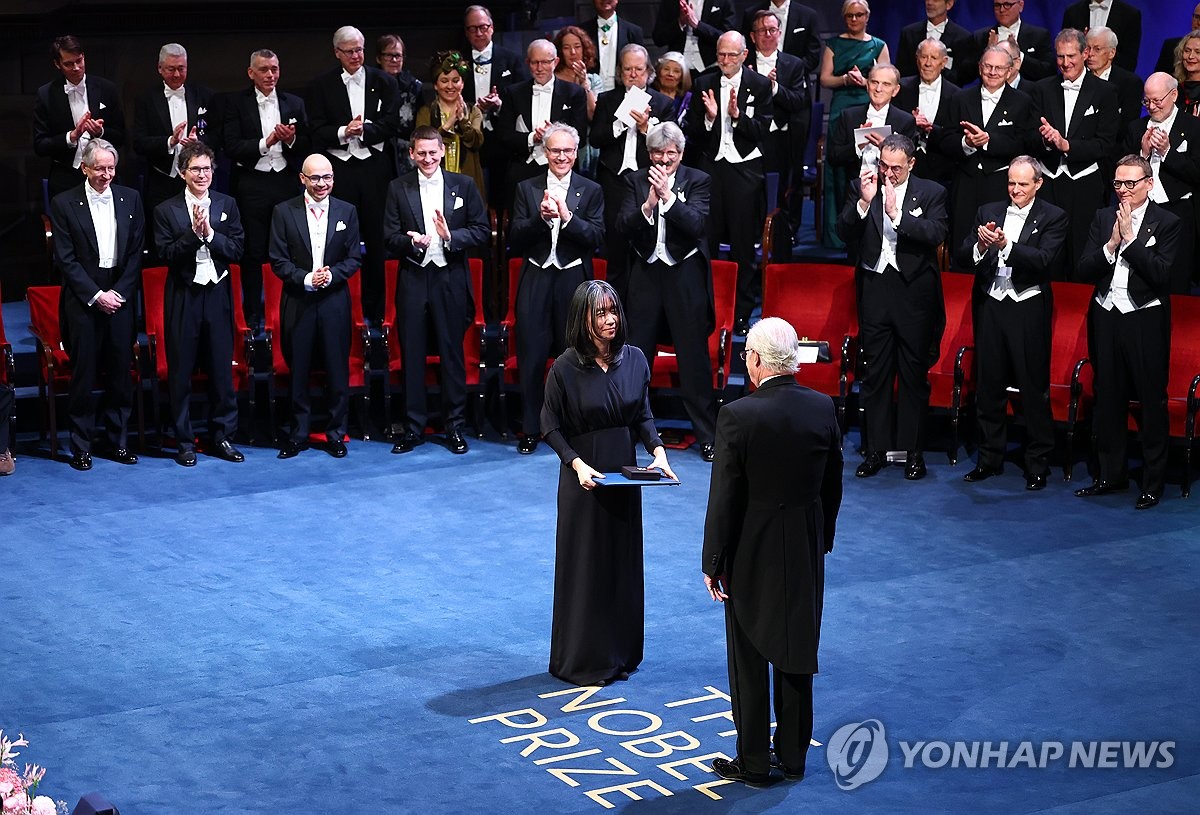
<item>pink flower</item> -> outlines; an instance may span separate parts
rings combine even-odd
[[[25,786],[22,777],[13,769],[9,767],[0,767],[0,797],[5,798],[5,808],[7,809],[8,803],[7,798],[10,796],[16,797],[24,794]]]
[[[57,815],[57,809],[55,802],[49,796],[38,796],[33,799],[30,811],[30,815]]]

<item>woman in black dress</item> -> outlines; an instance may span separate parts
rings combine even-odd
[[[674,478],[650,411],[648,396],[650,370],[639,348],[627,344],[623,310],[614,289],[604,281],[585,281],[576,289],[568,310],[567,350],[556,359],[547,377],[541,422],[544,438],[561,459],[558,499],[553,622],[549,670],[554,676],[579,685],[598,685],[625,678],[642,662],[644,632],[644,594],[640,487],[596,487],[604,472],[619,472],[622,466],[636,464],[635,444],[639,439],[666,476]]]

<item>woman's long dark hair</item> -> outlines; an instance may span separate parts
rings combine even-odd
[[[611,301],[617,314],[618,324],[616,334],[610,346],[608,359],[616,359],[626,341],[626,322],[621,301],[612,286],[605,281],[591,280],[582,283],[576,288],[569,305],[565,339],[568,346],[572,348],[585,360],[594,360],[600,355],[592,334],[593,314],[607,301]]]

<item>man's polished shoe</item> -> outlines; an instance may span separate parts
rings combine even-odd
[[[196,453],[191,449],[180,449],[175,456],[175,461],[180,465],[186,467],[194,467],[197,462]]]
[[[1039,491],[1044,489],[1047,484],[1047,476],[1043,473],[1036,474],[1030,473],[1026,475],[1026,484],[1025,489],[1029,491]]]
[[[518,443],[518,452],[523,455],[529,455],[536,451],[539,441],[537,437],[532,435],[527,435],[520,439]]]
[[[1128,480],[1114,481],[1109,481],[1102,479],[1094,481],[1091,485],[1076,490],[1074,494],[1078,497],[1091,497],[1105,495],[1123,491],[1127,489],[1129,484]]]
[[[109,457],[112,461],[125,465],[134,465],[138,463],[138,456],[126,448],[122,447],[117,447],[112,449],[111,454]]]
[[[859,478],[864,478],[876,475],[887,463],[886,455],[882,453],[873,452],[868,454],[864,460],[858,467],[855,472],[855,476]]]
[[[735,325],[735,333],[740,336],[745,336],[749,330],[749,322],[748,318],[737,318]]]
[[[963,476],[963,481],[970,483],[974,483],[986,480],[991,477],[1000,475],[1002,472],[1002,467],[988,467],[979,465]]]
[[[242,463],[245,459],[243,454],[227,439],[222,439],[215,447],[214,454],[221,459],[234,463]]]
[[[407,431],[393,446],[391,452],[394,454],[400,454],[410,452],[416,447],[424,443],[423,439],[411,431]]]
[[[709,462],[713,462],[715,459],[715,448],[714,444],[710,442],[702,445],[701,451],[701,455],[704,461]]]
[[[298,456],[304,447],[291,440],[286,440],[281,446],[277,458],[280,459],[289,459]]]
[[[712,761],[712,769],[720,777],[727,780],[738,781],[753,787],[760,787],[767,786],[771,781],[770,773],[755,773],[747,772],[736,759],[732,761],[721,758],[717,758]]]
[[[342,458],[346,457],[348,451],[344,442],[339,439],[327,440],[326,450],[333,458]]]
[[[798,771],[794,771],[788,768],[781,762],[776,754],[772,752],[770,760],[771,767],[780,771],[786,780],[797,781],[803,780],[805,776],[804,770]]]
[[[1160,503],[1160,496],[1148,492],[1140,495],[1135,504],[1136,510],[1142,510],[1154,507]]]
[[[921,453],[908,452],[907,461],[904,476],[905,480],[919,480],[924,478],[927,473],[925,462]]]
[[[79,471],[87,471],[92,469],[92,458],[89,452],[77,451],[73,455],[69,463],[72,468]]]
[[[460,429],[455,428],[446,431],[446,443],[449,450],[455,454],[465,454],[469,449]]]

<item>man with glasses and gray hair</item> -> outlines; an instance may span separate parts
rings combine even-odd
[[[1200,186],[1200,152],[1192,145],[1200,145],[1200,120],[1182,113],[1176,103],[1179,94],[1178,81],[1168,73],[1156,72],[1144,82],[1142,101],[1149,115],[1129,125],[1123,136],[1126,151],[1147,160],[1152,168],[1154,180],[1149,195],[1150,200],[1180,220],[1180,238],[1175,262],[1171,270],[1170,291],[1177,294],[1188,293],[1193,282],[1200,281],[1200,275],[1194,267],[1196,228],[1196,196]]]
[[[1007,40],[1013,43],[1022,53],[1021,75],[1025,79],[1035,81],[1054,75],[1054,54],[1049,30],[1022,20],[1021,15],[1024,8],[1024,0],[996,0],[992,4],[996,21],[995,25],[977,30],[974,35],[976,42],[977,52],[981,53],[988,47]]]
[[[650,166],[627,175],[626,192],[617,222],[617,232],[627,237],[633,250],[627,311],[630,341],[641,349],[653,371],[657,342],[663,328],[668,329],[677,354],[684,403],[704,460],[713,461],[717,404],[713,388],[712,362],[708,350],[708,338],[715,325],[714,295],[707,233],[711,191],[710,177],[702,171],[682,166],[685,143],[684,133],[673,121],[652,127],[647,137]]]
[[[736,758],[712,760],[713,771],[722,778],[760,787],[771,782],[774,767],[788,780],[802,780],[813,729],[812,680],[818,669],[818,647],[822,619],[825,555],[832,551],[842,494],[841,436],[832,398],[796,384],[793,374],[800,368],[796,330],[781,318],[769,317],[752,326],[746,341],[746,368],[755,391],[722,407],[718,418],[716,462],[713,466],[705,524],[702,563],[703,581],[710,597],[724,605],[730,696],[737,737]]]
[[[1134,508],[1141,510],[1157,506],[1163,495],[1168,456],[1169,426],[1167,395],[1170,349],[1170,276],[1180,236],[1179,220],[1149,199],[1154,183],[1151,163],[1137,155],[1128,155],[1118,162],[1112,184],[1118,204],[1099,210],[1094,216],[1077,274],[1081,281],[1094,284],[1095,290],[1089,311],[1089,355],[1094,370],[1095,414],[1092,422],[1100,473],[1093,483],[1074,492],[1079,497],[1101,496],[1126,490],[1130,482],[1126,454],[1129,402],[1138,401],[1141,407],[1139,430],[1143,459],[1140,494]]]

